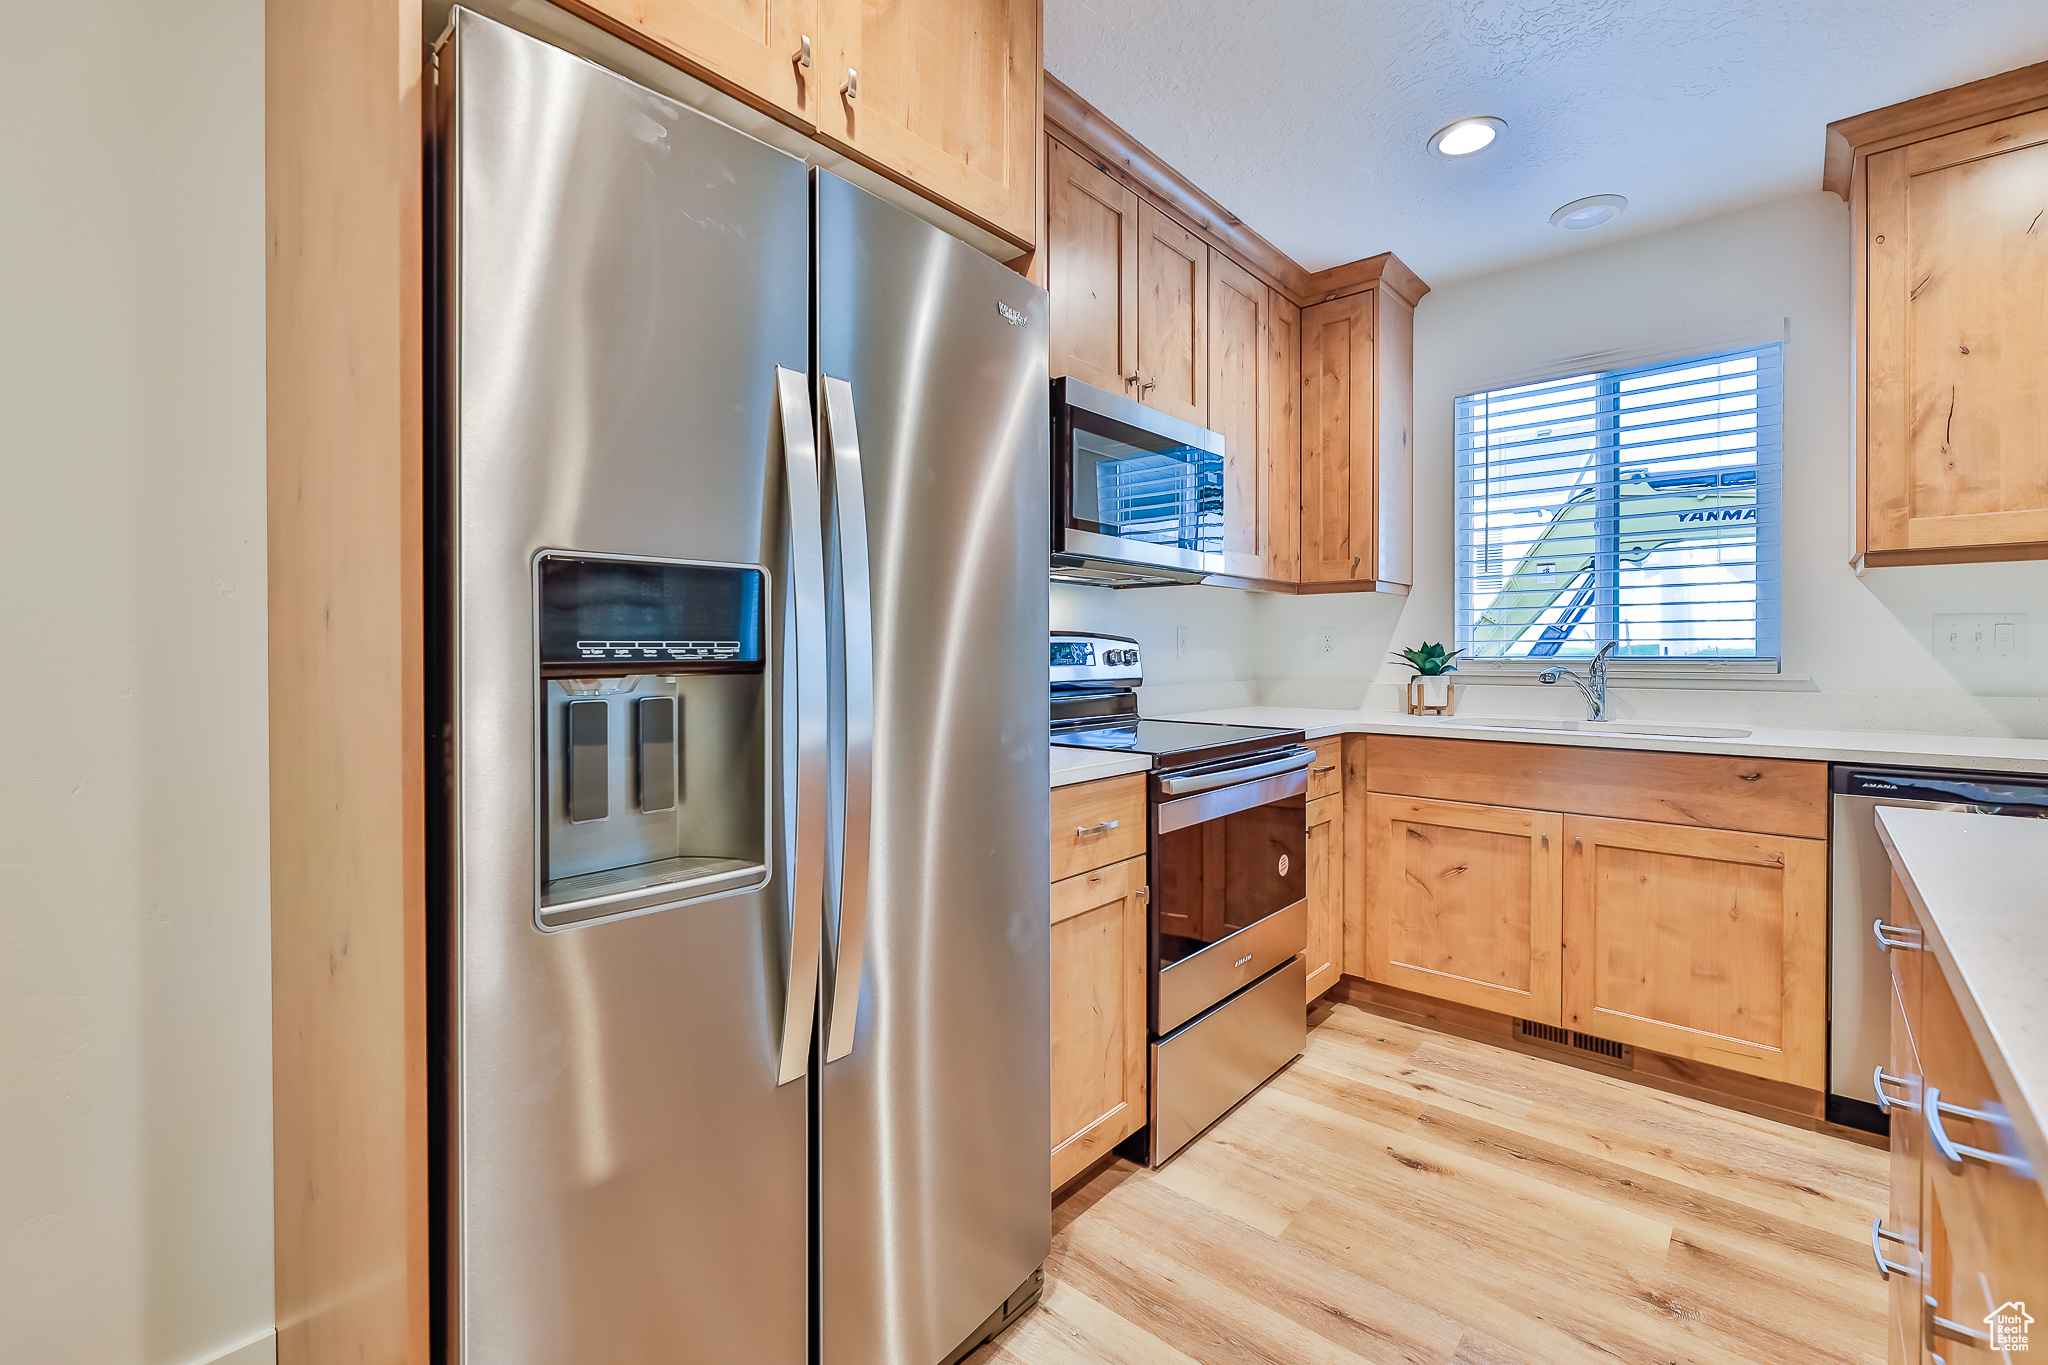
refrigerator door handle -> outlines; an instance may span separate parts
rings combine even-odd
[[[807,375],[777,366],[775,376],[787,498],[795,648],[783,674],[795,708],[795,822],[790,834],[794,865],[790,894],[789,955],[778,1084],[784,1084],[807,1075],[817,996],[827,819],[828,711],[825,586],[820,482]]]
[[[872,760],[874,719],[871,587],[862,465],[852,388],[846,380],[825,376],[822,381],[826,451],[838,550],[840,630],[844,684],[843,825],[834,921],[834,963],[829,993],[825,1062],[837,1060],[851,1053],[858,1021],[867,912],[872,811]]]

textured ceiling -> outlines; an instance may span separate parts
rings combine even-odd
[[[1826,122],[2048,58],[2048,0],[1277,0],[1045,0],[1047,69],[1297,261],[1312,271],[1391,249],[1432,284],[1613,239],[1819,186]],[[1494,114],[1510,125],[1505,139],[1467,161],[1446,162],[1426,152],[1429,135],[1458,117]],[[1554,208],[1600,192],[1627,195],[1629,211],[1606,227],[1567,233],[1547,223]]]

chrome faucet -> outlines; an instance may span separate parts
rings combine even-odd
[[[1587,719],[1591,721],[1605,721],[1607,665],[1609,654],[1618,647],[1619,641],[1610,641],[1600,647],[1589,668],[1587,678],[1582,678],[1568,668],[1552,668],[1539,675],[1538,682],[1552,686],[1561,679],[1568,680],[1584,695],[1587,707]]]

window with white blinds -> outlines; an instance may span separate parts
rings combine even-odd
[[[1456,642],[1467,661],[1581,658],[1616,640],[1615,660],[1776,661],[1779,645],[1782,346],[1770,345],[1471,394],[1456,400]]]

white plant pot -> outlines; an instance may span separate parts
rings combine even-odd
[[[1420,677],[1424,705],[1431,707],[1444,707],[1448,704],[1451,679],[1446,675]]]

